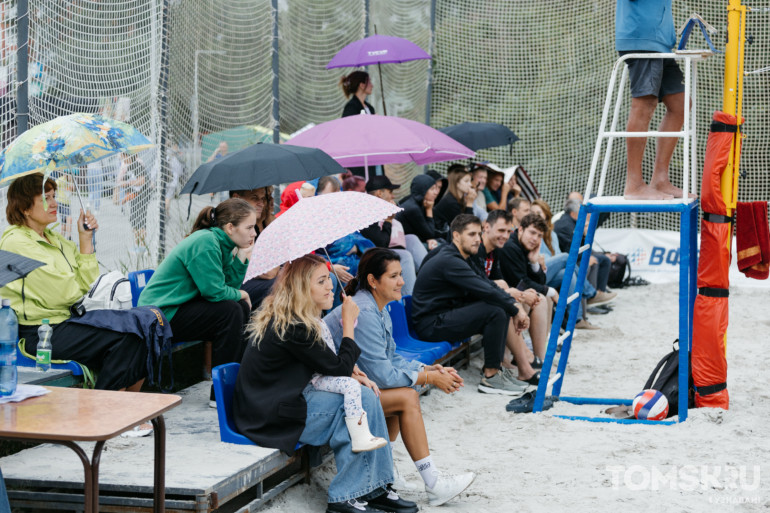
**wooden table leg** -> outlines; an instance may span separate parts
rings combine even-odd
[[[92,504],[92,511],[95,513],[99,513],[99,472],[100,458],[105,441],[99,441],[95,445],[91,462],[92,484],[92,492],[91,496]]]
[[[154,459],[154,513],[165,513],[165,422],[163,416],[159,416],[151,420],[154,430],[154,446],[155,450]]]
[[[80,459],[84,469],[84,509],[85,513],[98,513],[98,481],[95,485],[93,481],[93,469],[88,457],[81,447],[72,441],[48,441],[66,446],[73,450]],[[98,442],[94,450],[96,455],[97,448],[101,451],[101,447],[105,442]]]

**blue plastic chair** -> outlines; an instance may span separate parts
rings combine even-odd
[[[232,404],[234,389],[240,367],[240,363],[228,363],[212,368],[212,375],[213,385],[217,409],[217,413],[220,431],[220,439],[222,442],[243,445],[256,445],[254,442],[238,432],[233,419],[232,408]],[[295,446],[295,450],[301,449],[304,445],[299,443]]]
[[[393,326],[393,337],[400,354],[404,356],[403,352],[414,353],[419,355],[416,359],[424,363],[430,364],[444,356],[452,350],[452,346],[447,342],[426,342],[412,337],[409,332],[406,313],[403,304],[399,301],[393,301],[387,305],[387,309],[390,315]]]
[[[407,323],[409,334],[413,337],[411,338],[419,339],[419,336],[417,335],[412,322],[412,295],[402,295],[402,300],[406,316]]]
[[[139,296],[154,273],[154,270],[150,269],[144,269],[146,270],[132,271],[128,273],[128,279],[130,284],[132,295],[132,306],[136,307],[138,302]]]
[[[213,386],[215,395],[220,432],[220,439],[222,442],[243,445],[257,445],[249,439],[238,432],[235,426],[232,414],[232,402],[235,385],[240,366],[240,363],[228,363],[216,367],[212,369]]]
[[[436,353],[432,351],[426,351],[419,353],[409,351],[397,347],[395,352],[401,356],[407,361],[411,361],[416,360],[424,364],[429,365],[433,364],[435,361],[443,355],[439,355],[439,357],[436,357]]]

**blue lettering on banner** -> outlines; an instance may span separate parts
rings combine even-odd
[[[653,246],[648,265],[655,266],[664,264],[664,262],[673,266],[678,266],[680,259],[680,248],[673,248],[668,250],[664,247],[657,246]]]
[[[668,252],[666,259],[666,263],[676,266],[679,263],[680,251],[677,247],[677,249],[673,249]]]
[[[656,246],[653,246],[650,258],[649,265],[660,265],[663,261],[665,253],[665,248]]]

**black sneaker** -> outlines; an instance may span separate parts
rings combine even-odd
[[[383,510],[370,506],[368,502],[351,499],[343,502],[328,503],[326,513],[385,513]]]
[[[369,505],[388,513],[417,513],[419,510],[416,503],[400,498],[398,494],[390,487],[388,487],[388,492],[368,501]]]

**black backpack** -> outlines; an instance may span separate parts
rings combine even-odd
[[[669,409],[667,417],[678,416],[679,385],[678,380],[679,356],[678,338],[673,345],[673,351],[665,356],[657,365],[644,386],[644,390],[651,389],[656,390],[662,393],[667,398],[669,405]],[[688,388],[688,409],[695,407],[695,391],[691,368],[689,369]]]
[[[622,288],[628,285],[628,280],[631,276],[631,266],[629,261],[627,255],[617,253],[616,256],[615,261],[611,263],[607,285],[612,288]]]

